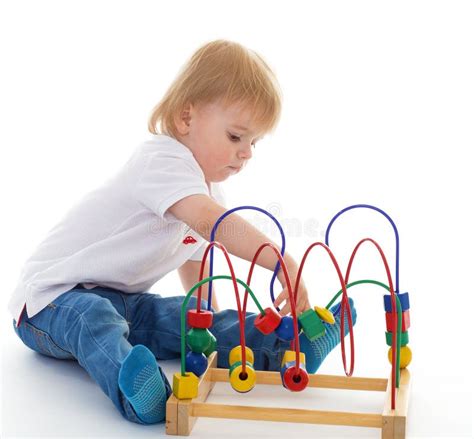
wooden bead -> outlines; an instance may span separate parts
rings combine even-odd
[[[401,335],[401,346],[403,346],[407,345],[409,341],[408,332],[402,332]],[[393,333],[385,331],[386,337],[386,342],[388,346],[391,346],[392,344],[392,334]],[[398,345],[398,340],[397,343]]]
[[[296,360],[296,351],[288,350],[286,350],[281,362],[281,367],[283,367],[285,363],[291,362],[295,362]],[[300,351],[300,364],[304,364],[305,366],[305,355],[304,353]]]
[[[411,349],[407,346],[402,346],[400,350],[400,368],[403,369],[407,367],[410,363],[412,358],[412,354]],[[390,348],[388,352],[388,358],[391,365],[392,362],[392,348]]]
[[[211,334],[207,329],[195,328],[191,328],[187,335],[187,343],[192,351],[198,353],[202,353],[208,349],[211,343],[212,339]]]
[[[335,324],[335,319],[333,313],[328,309],[316,306],[314,306],[314,309],[317,314],[320,318],[322,320],[327,323],[331,324]]]
[[[232,373],[235,368],[242,365],[242,361],[237,361],[231,365],[229,369],[229,377],[230,377]],[[252,367],[253,369],[253,364],[247,361],[246,364],[246,365]]]
[[[248,392],[253,389],[256,383],[256,374],[254,369],[252,365],[247,364],[245,375],[242,371],[242,363],[234,367],[229,377],[229,380],[233,389],[240,393],[244,393]]]
[[[304,390],[307,386],[309,382],[309,377],[304,365],[300,364],[299,369],[298,375],[296,375],[296,366],[294,361],[292,361],[284,364],[284,365],[281,369],[281,374],[283,386],[289,390],[296,392]]]
[[[410,307],[408,291],[407,293],[398,294],[398,298],[399,298],[402,311],[402,312],[408,310]],[[391,300],[391,296],[389,293],[388,295],[384,295],[384,307],[386,312],[392,312]]]
[[[206,356],[202,353],[190,352],[186,353],[185,366],[186,372],[193,372],[196,376],[200,377],[204,373],[207,368],[207,360]]]
[[[211,336],[211,342],[208,348],[203,352],[206,357],[210,357],[209,356],[212,352],[216,351],[217,347],[217,341],[214,335],[209,330],[209,332]]]
[[[265,335],[267,335],[274,331],[279,325],[281,320],[281,316],[272,308],[269,307],[264,310],[265,311],[265,315],[258,314],[254,322],[255,327],[261,332]]]
[[[405,332],[409,329],[410,325],[410,312],[411,311],[407,310],[402,313],[402,331]],[[393,314],[387,312],[386,315],[386,327],[387,331],[392,331]]]
[[[300,323],[307,338],[312,341],[325,334],[325,327],[321,320],[314,310],[315,309],[310,308],[298,316],[298,320]]]
[[[231,365],[239,361],[242,361],[242,350],[241,345],[237,345],[230,351],[229,356],[229,365]],[[253,352],[250,348],[246,346],[245,348],[246,356],[246,361],[250,363],[252,366],[254,363],[254,356]]]
[[[179,399],[183,399],[196,398],[198,395],[198,388],[199,380],[197,376],[191,372],[187,372],[183,377],[180,372],[173,375],[173,393],[175,397]]]
[[[212,327],[213,317],[212,311],[202,310],[198,313],[196,309],[191,309],[187,311],[187,319],[189,327],[206,329]]]
[[[292,341],[294,338],[293,318],[289,316],[283,316],[281,319],[279,326],[275,329],[275,333],[279,339],[283,340],[284,341]]]

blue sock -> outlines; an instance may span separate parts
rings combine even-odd
[[[148,348],[142,345],[135,345],[124,360],[120,368],[118,381],[119,387],[132,406],[139,418],[144,422],[148,424],[158,423],[164,420],[166,412],[166,405],[167,397],[164,382],[159,372],[157,363],[154,355]]]
[[[326,331],[325,335],[311,342],[304,333],[299,334],[300,347],[300,351],[305,353],[306,361],[306,369],[308,373],[315,373],[331,350],[340,343],[340,325],[341,313],[334,317],[336,321],[333,325],[325,323]],[[349,298],[353,325],[355,325],[357,318],[357,314],[355,309],[353,300]],[[347,335],[349,331],[347,314],[345,316],[344,320],[345,334]],[[334,313],[339,309],[340,303],[329,309]]]

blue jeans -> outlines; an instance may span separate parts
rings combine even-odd
[[[79,285],[61,295],[40,312],[29,319],[24,311],[19,328],[13,320],[15,331],[26,346],[44,355],[60,359],[77,361],[110,399],[125,418],[133,422],[143,424],[118,387],[118,376],[121,364],[134,345],[142,344],[148,347],[159,361],[180,358],[180,311],[185,296],[163,297],[157,294],[145,293],[130,294],[106,287],[98,287],[88,290]],[[253,350],[255,359],[254,368],[260,370],[279,370],[283,352],[290,348],[290,343],[279,340],[274,333],[265,336],[254,327],[255,313],[247,312],[245,326],[246,344]],[[237,310],[224,310],[213,314],[213,326],[209,329],[217,339],[218,367],[228,368],[228,352],[240,343]],[[164,381],[168,398],[172,392],[168,380],[158,364],[158,369]],[[186,309],[196,308],[197,297],[191,297]],[[201,300],[201,307],[207,309],[207,301]]]

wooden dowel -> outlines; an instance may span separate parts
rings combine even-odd
[[[280,422],[305,423],[316,424],[339,425],[380,428],[382,427],[382,416],[377,414],[323,411],[315,410],[268,407],[264,408],[255,406],[244,406],[202,403],[191,403],[190,415],[195,417],[221,418],[255,420],[262,420]]]

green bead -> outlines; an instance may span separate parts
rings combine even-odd
[[[298,320],[307,338],[312,341],[325,334],[325,327],[321,320],[317,314],[314,309],[310,308],[298,316]]]
[[[210,357],[209,356],[212,352],[216,351],[217,345],[217,341],[214,335],[210,332],[211,336],[211,342],[208,348],[203,352],[206,357]]]
[[[401,332],[401,346],[406,346],[409,342],[408,332],[407,331],[405,332]],[[392,346],[392,334],[393,333],[385,331],[386,337],[386,342],[388,346]],[[398,345],[398,340],[397,343]]]
[[[187,342],[189,347],[193,352],[198,353],[202,353],[208,349],[211,343],[212,337],[211,339],[211,334],[207,329],[197,328],[191,328],[187,334]]]

